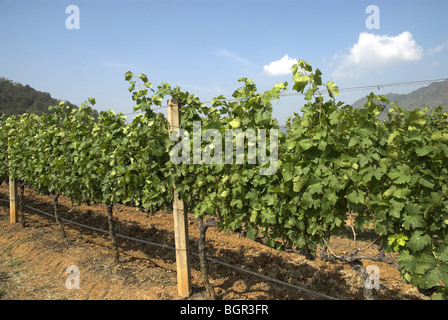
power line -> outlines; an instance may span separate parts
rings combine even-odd
[[[136,112],[125,113],[122,115],[130,115],[144,112],[142,111],[134,111]],[[152,109],[153,111],[166,108],[169,106],[162,106],[160,107],[154,108]]]
[[[377,89],[379,90],[383,88],[393,87],[406,86],[426,84],[434,82],[446,81],[448,78],[438,78],[440,79],[423,80],[417,81],[401,82],[381,84],[370,85],[344,88],[340,88],[338,92],[361,91],[371,89]],[[298,92],[292,93],[286,93],[278,95],[279,99],[281,98],[291,96],[299,96],[305,94]],[[223,99],[218,101],[227,102],[235,102],[240,100],[236,98],[230,99]],[[162,106],[152,109],[153,111],[167,108],[169,106]],[[123,115],[130,115],[135,114],[142,113],[142,111],[135,111],[137,112],[126,113]],[[202,102],[202,104],[209,104],[213,101],[208,101],[206,102]],[[320,94],[324,94],[326,90],[325,90]]]
[[[448,80],[448,78],[439,78],[441,79],[426,80],[418,81],[414,81],[397,83],[381,84],[365,86],[356,87],[348,88],[343,88],[338,91],[357,91],[369,89],[374,89],[379,88],[377,89],[389,87],[408,86],[412,85],[425,84],[435,82]]]

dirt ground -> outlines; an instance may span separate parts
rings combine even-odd
[[[90,230],[73,224],[63,223],[69,239],[68,245],[62,238],[54,219],[26,208],[24,212],[27,226],[23,228],[20,223],[9,224],[9,203],[0,200],[0,300],[171,300],[180,299],[177,294],[175,254],[172,250],[118,238],[121,264],[115,265],[108,234]],[[325,262],[319,259],[312,261],[297,253],[277,251],[260,243],[230,232],[223,233],[211,227],[207,233],[207,256],[339,299],[358,300],[363,298],[361,283],[357,274],[349,265],[337,262]],[[224,300],[308,300],[321,298],[214,263],[209,263],[210,278],[218,298]],[[114,218],[116,222],[116,233],[174,247],[173,221],[170,212],[159,212],[152,217],[129,206],[118,205],[114,210]],[[386,264],[363,260],[364,265],[374,264],[380,268],[380,289],[373,291],[375,299],[400,300],[429,299],[412,286],[403,283],[396,269]],[[61,217],[107,231],[106,207],[102,205],[81,206],[73,205],[67,198],[59,197]],[[206,298],[199,270],[199,259],[195,256],[191,256],[193,293],[186,299],[201,300]],[[25,204],[52,214],[52,199],[48,196],[38,196],[34,191],[25,189]],[[333,239],[331,245],[334,252],[343,252],[353,249],[353,242],[348,228],[347,235]],[[73,264],[79,268],[79,289],[67,289],[66,282],[73,273],[66,273],[66,268]],[[189,220],[190,249],[197,253],[198,232],[196,220],[190,215]],[[0,187],[0,199],[9,199],[8,186],[4,183]],[[358,235],[358,246],[365,246],[370,242]],[[372,245],[370,253],[376,254]]]

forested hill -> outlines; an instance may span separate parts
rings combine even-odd
[[[434,82],[427,86],[418,89],[407,94],[400,94],[390,93],[386,94],[389,98],[391,102],[396,101],[399,106],[407,110],[413,110],[417,108],[421,109],[427,107],[430,111],[439,106],[443,106],[445,111],[448,112],[448,80],[441,82]],[[365,98],[360,99],[353,103],[353,107],[358,108],[362,108],[367,99]],[[381,119],[386,119],[387,110],[378,117]]]
[[[29,113],[40,114],[48,112],[48,107],[54,105],[58,105],[60,100],[51,97],[51,95],[47,92],[43,92],[36,90],[28,85],[24,85],[12,81],[1,76],[0,81],[0,114],[18,114]],[[66,101],[67,105],[73,108],[77,108],[77,106]],[[98,113],[95,109],[93,114],[96,119],[98,117]]]

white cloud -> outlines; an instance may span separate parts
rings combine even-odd
[[[100,59],[98,63],[102,66],[114,68],[125,69],[130,70],[135,68],[135,66],[130,64],[124,63],[111,59],[111,58],[101,54],[97,54],[96,56]]]
[[[396,36],[380,35],[364,32],[359,35],[358,42],[352,46],[349,53],[339,57],[339,66],[333,73],[333,77],[338,78],[346,76],[357,76],[365,69],[377,68],[395,63],[410,61],[419,61],[423,56],[423,51],[422,47],[418,45],[409,31],[406,31]]]
[[[429,49],[428,52],[429,55],[432,55],[442,51],[448,46],[448,41],[444,43],[444,44],[436,46],[437,47],[431,48]]]
[[[297,59],[290,58],[286,53],[285,56],[279,60],[274,61],[268,64],[263,66],[264,72],[265,74],[274,76],[290,74],[292,72],[291,69],[292,66],[297,63]]]
[[[216,54],[221,57],[224,57],[239,63],[244,64],[252,64],[251,61],[248,60],[239,56],[238,54],[231,52],[225,49],[219,48],[220,49],[216,49]]]

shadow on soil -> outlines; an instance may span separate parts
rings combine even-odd
[[[352,300],[363,299],[361,286],[349,283],[344,272],[344,265],[339,263],[329,268],[314,267],[301,255],[297,253],[300,263],[293,263],[286,261],[280,257],[263,252],[248,256],[244,248],[236,249],[217,249],[207,243],[207,257],[216,257],[220,260],[288,283],[340,299],[347,299]],[[209,262],[209,274],[212,281],[220,284],[215,287],[218,299],[227,299],[233,296],[244,296],[256,292],[260,292],[260,300],[267,296],[283,299],[321,299],[321,298],[271,282],[249,274],[245,274],[213,262]],[[167,248],[162,248],[132,241],[117,237],[121,261],[121,271],[132,282],[132,268],[126,268],[127,263],[137,259],[127,252],[134,250],[142,252],[148,258],[139,260],[157,266],[152,259],[161,259],[166,262],[175,264],[175,252]],[[151,226],[143,226],[136,222],[125,222],[118,219],[119,212],[114,212],[115,233],[168,246],[174,247],[174,236],[172,232],[157,229]],[[67,207],[59,202],[59,211],[62,218],[104,230],[108,230],[106,213],[101,214],[88,210],[80,210],[75,206]],[[97,245],[101,245],[93,239],[100,237],[108,241],[108,233],[103,233],[72,224],[64,223],[64,228],[77,230]],[[25,192],[25,204],[48,213],[53,213],[52,202],[44,203],[28,197]],[[44,219],[39,221],[39,225],[57,227],[53,218],[25,208],[25,221],[27,216],[37,215]],[[194,269],[199,270],[199,258],[192,255],[191,262]],[[204,295],[204,290],[200,284],[192,289],[194,294]],[[189,240],[192,251],[197,252],[197,242],[194,238]],[[394,292],[388,289],[388,296],[398,295],[400,292]],[[8,195],[0,192],[0,198],[7,199]],[[0,206],[7,208],[9,203],[0,202]],[[364,234],[365,239],[371,239],[372,235]],[[406,299],[401,292],[399,298]],[[64,246],[62,238],[60,245]],[[235,286],[238,281],[239,285]]]

